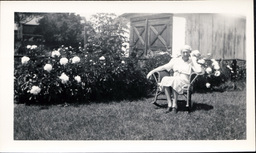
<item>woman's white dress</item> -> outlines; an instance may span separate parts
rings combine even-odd
[[[173,76],[167,76],[163,77],[162,82],[161,80],[160,86],[165,87],[172,87],[177,93],[182,94],[182,88],[190,83],[189,81],[189,77],[192,72],[194,69],[194,67],[192,63],[192,60],[190,59],[187,61],[185,61],[180,57],[176,58],[174,58],[168,63],[164,65],[164,68],[168,71],[170,71],[172,69],[174,72]]]

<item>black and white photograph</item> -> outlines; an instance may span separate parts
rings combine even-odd
[[[101,152],[109,151],[116,152],[152,152],[255,151],[255,113],[254,58],[253,1],[249,0],[217,1],[87,1],[1,1],[1,56],[0,65],[4,75],[1,76],[0,152],[30,151],[37,152],[68,152],[72,151]]]

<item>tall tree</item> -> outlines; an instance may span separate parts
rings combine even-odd
[[[39,21],[39,25],[36,30],[37,33],[42,35],[44,36],[46,45],[53,47],[59,47],[60,45],[71,46],[77,46],[80,41],[81,43],[82,39],[82,31],[84,26],[81,22],[82,18],[78,15],[76,15],[73,13],[48,13],[50,14],[45,14],[43,18]]]

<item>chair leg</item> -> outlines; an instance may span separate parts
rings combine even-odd
[[[191,95],[191,91],[188,90],[187,95],[187,102],[186,107],[188,108],[188,112],[190,112],[192,109],[192,104]]]
[[[153,100],[152,104],[155,104],[159,95],[160,95],[160,93],[157,88],[155,95],[154,102]]]

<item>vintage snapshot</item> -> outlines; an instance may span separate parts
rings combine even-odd
[[[9,139],[12,143],[6,146],[16,145],[20,142],[25,142],[25,146],[41,141],[50,147],[37,152],[55,150],[55,143],[60,143],[64,149],[71,150],[73,144],[80,151],[87,151],[104,150],[121,151],[121,147],[127,151],[137,151],[127,146],[132,146],[144,151],[162,151],[213,151],[217,150],[222,151],[236,150],[243,151],[253,150],[255,130],[255,103],[253,95],[254,87],[252,77],[254,70],[254,51],[251,32],[253,25],[250,7],[251,1],[247,0],[243,2],[238,0],[233,6],[237,7],[244,4],[240,11],[235,11],[230,7],[231,3],[214,1],[194,2],[181,3],[177,2],[155,1],[150,3],[124,2],[66,2],[66,4],[52,3],[57,9],[49,8],[50,4],[35,2],[5,3],[5,6],[17,6],[6,13],[11,17],[9,30],[13,35],[9,43],[12,71],[9,76],[12,85],[10,97],[11,102],[11,128]],[[31,6],[34,4],[37,9],[25,10],[24,6]],[[155,8],[145,9],[150,6],[155,6],[162,10]],[[72,9],[63,7],[72,5]],[[223,6],[224,10],[220,10],[218,6]],[[208,6],[216,6],[216,10]],[[195,7],[203,9],[195,11]],[[43,9],[39,4],[49,9]],[[5,66],[2,60],[1,68]],[[189,147],[184,149],[184,143]],[[143,5],[144,11],[139,10]],[[202,143],[193,145],[198,141]],[[158,150],[154,144],[159,145]],[[71,140],[71,146],[67,146]],[[99,145],[105,146],[100,149]]]

